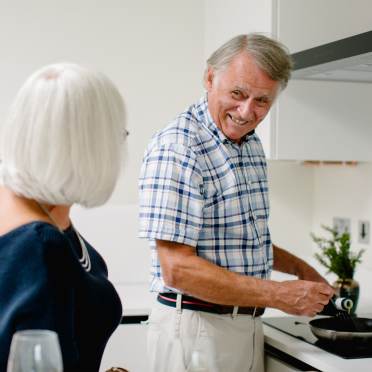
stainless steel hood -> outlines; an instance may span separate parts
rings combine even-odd
[[[294,70],[291,76],[295,79],[328,80],[365,82],[372,83],[372,30],[364,33],[353,36],[292,54],[294,62]]]

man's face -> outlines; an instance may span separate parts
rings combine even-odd
[[[238,143],[262,121],[268,112],[280,90],[280,86],[279,82],[273,80],[263,71],[257,66],[253,58],[247,52],[242,52],[236,56],[224,70],[216,71],[211,68],[207,72],[205,83],[208,94],[208,104],[210,113],[217,126],[221,129],[225,136],[234,142]]]

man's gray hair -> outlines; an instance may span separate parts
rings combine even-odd
[[[121,165],[122,149],[121,145],[123,132],[125,131],[124,106],[120,93],[111,81],[101,73],[90,71],[77,65],[65,63],[47,66],[36,72],[27,80],[20,90],[13,104],[7,121],[1,125],[0,146],[0,183],[19,195],[52,205],[70,205],[76,203],[88,207],[102,205],[110,196],[116,183]]]
[[[252,33],[237,36],[229,40],[214,52],[207,61],[207,69],[212,68],[217,72],[226,68],[230,63],[234,57],[244,51],[253,56],[258,66],[274,81],[279,81],[282,89],[285,88],[290,78],[293,63],[287,48],[279,42],[262,34],[256,33]]]

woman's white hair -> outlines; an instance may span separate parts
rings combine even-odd
[[[74,64],[64,63],[47,66],[34,73],[21,88],[11,108],[8,119],[2,126],[0,134],[0,182],[17,194],[44,203],[56,205],[69,205],[76,203],[89,207],[101,205],[109,198],[115,186],[119,173],[121,161],[121,143],[125,132],[124,109],[122,97],[112,82],[101,73],[93,72]]]

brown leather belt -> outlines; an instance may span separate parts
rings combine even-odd
[[[182,309],[186,309],[206,312],[220,314],[233,314],[234,306],[226,305],[222,305],[211,303],[192,297],[186,295],[182,295],[182,300],[181,305]],[[168,292],[166,293],[159,293],[157,299],[161,303],[168,306],[176,307],[177,298],[177,294]],[[254,307],[240,307],[239,305],[238,309],[237,314],[242,314],[251,315],[255,317],[261,316],[264,312],[266,308]]]

